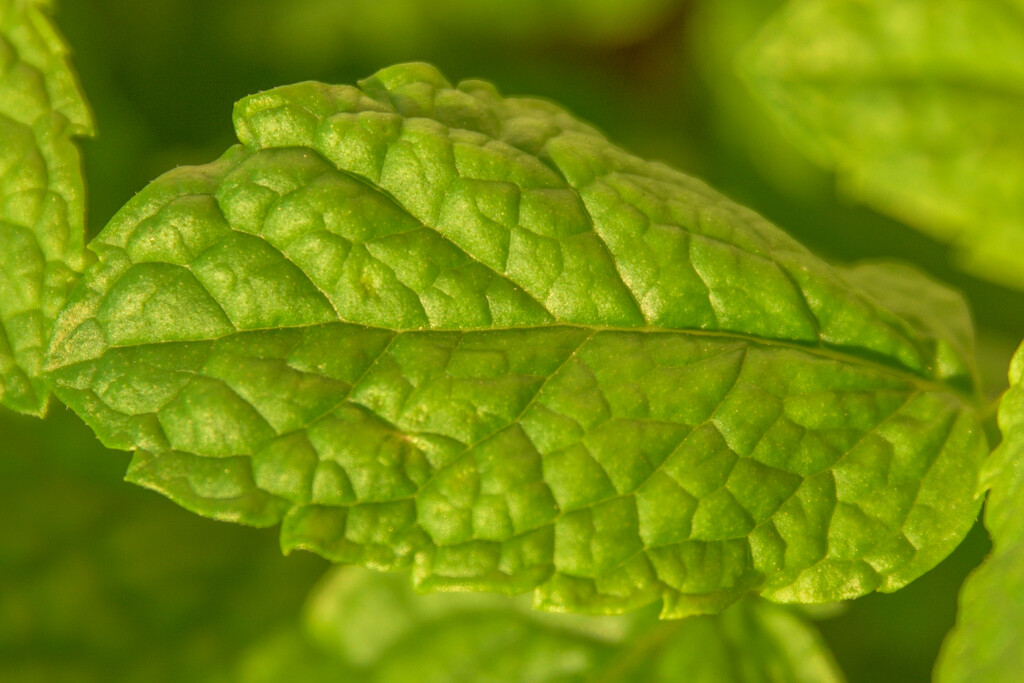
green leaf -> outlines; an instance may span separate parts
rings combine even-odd
[[[70,138],[92,133],[91,119],[66,58],[67,49],[48,15],[49,3],[41,0],[0,0],[0,405],[25,413],[41,415],[46,411],[50,390],[41,375],[45,353],[56,317],[86,263],[84,248],[84,192],[78,153]]]
[[[544,683],[578,681],[598,683],[686,681],[696,683],[811,683],[839,681],[843,678],[817,631],[793,610],[757,599],[746,599],[719,615],[659,624],[651,610],[625,617],[596,617],[545,614],[530,610],[528,601],[485,595],[436,594],[422,597],[410,591],[406,577],[346,568],[328,574],[308,599],[304,628],[285,631],[259,645],[242,661],[236,681],[259,683],[298,677],[311,683],[344,679],[383,683],[417,680],[426,682],[493,681]]]
[[[786,134],[818,163],[835,169],[845,192],[957,246],[963,267],[975,274],[1015,287],[1024,287],[1024,200],[1024,136],[1019,121],[1024,83],[1024,3],[1016,0],[793,0],[768,24],[742,61],[748,84],[771,111]]]
[[[1004,440],[985,465],[985,483],[989,489],[984,519],[993,541],[992,555],[966,580],[960,595],[957,625],[946,641],[936,668],[937,680],[950,683],[982,680],[996,683],[1017,681],[1024,666],[1024,631],[1020,627],[1024,614],[1024,515],[1021,510],[1024,499],[1024,344],[1015,355],[1010,372],[1011,387],[1002,398],[999,411],[999,423]]]
[[[973,407],[969,325],[962,302],[916,274],[917,298],[855,287],[866,271],[830,268],[767,222],[684,174],[632,157],[552,103],[502,96],[480,80],[451,86],[431,66],[412,64],[388,68],[356,87],[303,83],[244,98],[235,109],[239,145],[208,166],[177,169],[157,180],[126,205],[91,245],[99,256],[61,318],[49,359],[57,391],[111,447],[137,450],[128,477],[204,515],[258,525],[281,523],[284,548],[308,548],[339,562],[412,569],[420,588],[534,593],[538,607],[611,614],[661,600],[665,617],[718,611],[752,589],[778,601],[821,602],[898,589],[946,556],[970,527],[978,508],[975,475],[987,448]],[[927,312],[939,300],[948,323]]]

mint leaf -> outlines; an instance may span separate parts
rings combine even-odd
[[[297,677],[310,682],[348,679],[379,683],[406,681],[585,681],[608,683],[627,681],[657,681],[810,683],[843,680],[817,631],[791,609],[748,598],[721,614],[661,624],[650,610],[625,617],[594,617],[543,614],[529,609],[529,602],[497,596],[454,594],[416,595],[409,589],[406,577],[345,568],[328,573],[308,599],[304,628],[285,631],[257,646],[242,662],[236,680],[257,683]]]
[[[480,80],[453,87],[427,64],[392,66],[355,87],[303,83],[245,98],[236,106],[235,126],[242,143],[210,165],[172,170],[131,200],[90,246],[99,256],[61,318],[49,358],[57,393],[112,447],[138,451],[127,476],[204,515],[258,525],[281,523],[284,548],[309,548],[335,561],[384,568],[410,568],[420,588],[535,593],[539,607],[610,614],[662,600],[664,617],[718,611],[752,589],[779,601],[824,602],[899,588],[942,559],[969,529],[978,509],[975,472],[987,448],[973,407],[969,328],[963,306],[937,285],[915,275],[916,303],[901,291],[861,291],[863,271],[832,269],[770,224],[686,175],[629,155],[552,103],[502,96]],[[950,323],[928,315],[922,304],[942,300]]]
[[[751,46],[742,64],[749,85],[767,106],[787,135],[818,163],[835,169],[844,189],[853,196],[957,246],[966,270],[1011,286],[1024,288],[1024,195],[1018,190],[1024,182],[1024,135],[1018,121],[1024,87],[1024,4],[1017,0],[908,0],[896,3],[886,0],[795,0],[784,7]]]
[[[1024,610],[1024,517],[1021,513],[1021,502],[1024,498],[1024,345],[1015,354],[1010,373],[1010,388],[1000,401],[999,422],[1004,440],[986,464],[986,484],[990,487],[984,519],[993,541],[992,555],[966,580],[960,595],[957,625],[945,643],[936,670],[937,680],[950,682],[982,680],[996,682],[1017,680],[1024,665],[1024,634],[1019,627]]]
[[[0,404],[16,411],[40,415],[45,413],[50,392],[40,373],[55,319],[86,262],[84,247],[84,194],[78,152],[70,138],[92,133],[91,119],[66,58],[67,49],[48,15],[49,3],[38,0],[0,0]]]

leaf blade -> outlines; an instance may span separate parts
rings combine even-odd
[[[37,415],[45,413],[50,391],[41,374],[45,353],[55,320],[80,272],[88,264],[84,248],[84,191],[78,153],[70,139],[92,133],[92,120],[67,60],[67,48],[49,18],[46,3],[5,0],[0,4],[0,166],[3,171],[0,183],[0,245],[0,381],[0,404],[17,411]]]
[[[1024,491],[1024,394],[1024,349],[1015,354],[1010,371],[1010,387],[1000,401],[999,422],[1004,440],[985,464],[985,485],[989,491],[984,520],[993,541],[992,553],[966,580],[959,595],[956,626],[946,638],[935,669],[936,679],[942,681],[968,681],[980,677],[994,681],[1010,681],[1016,678],[1024,661],[1021,654],[1022,639],[1020,630],[1014,627],[1024,610],[1022,578],[1024,573],[1024,527],[1020,521],[1020,501]]]
[[[282,522],[284,547],[308,547],[335,560],[381,567],[412,567],[421,587],[536,593],[548,610],[617,612],[661,599],[667,616],[719,610],[752,588],[789,602],[834,600],[904,585],[950,551],[974,517],[976,466],[986,448],[971,403],[970,340],[965,319],[946,327],[853,286],[857,274],[828,267],[769,224],[685,175],[630,156],[549,103],[502,97],[476,80],[452,88],[431,66],[407,65],[386,70],[356,88],[306,83],[255,95],[235,107],[240,146],[205,167],[179,169],[154,182],[123,209],[92,245],[100,257],[61,319],[50,357],[59,394],[110,446],[139,451],[129,477],[205,514],[260,525]]]

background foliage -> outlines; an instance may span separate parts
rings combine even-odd
[[[976,318],[981,372],[990,397],[1004,390],[1010,354],[1024,332],[1024,294],[963,273],[956,268],[948,246],[836,193],[834,177],[810,163],[781,133],[736,75],[736,57],[782,3],[777,0],[695,0],[495,2],[404,0],[302,1],[78,0],[62,4],[56,19],[75,51],[73,58],[98,123],[98,138],[82,143],[89,198],[90,235],[149,180],[173,165],[210,161],[233,141],[228,114],[234,101],[249,93],[304,79],[348,84],[388,64],[413,59],[434,62],[453,80],[479,76],[498,83],[507,94],[535,94],[557,100],[638,156],[659,159],[703,179],[769,218],[817,253],[839,263],[883,257],[906,261],[966,292]],[[47,424],[0,414],[0,513],[11,524],[0,538],[0,680],[197,680],[274,680],[273,672],[301,661],[313,676],[339,671],[332,639],[317,636],[317,592],[302,602],[327,565],[311,556],[279,557],[273,531],[259,532],[198,519],[157,496],[120,483],[127,457],[95,446],[89,431],[59,407]],[[985,531],[978,527],[941,567],[895,595],[875,595],[813,615],[850,681],[927,681],[943,636],[953,624],[958,586],[989,548]],[[585,655],[600,661],[610,637],[581,628],[571,638]],[[545,625],[527,619],[512,624],[527,637]]]

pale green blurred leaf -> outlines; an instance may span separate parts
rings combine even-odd
[[[549,683],[570,681],[660,683],[824,683],[843,679],[815,628],[790,609],[756,599],[746,599],[720,615],[659,623],[651,610],[625,617],[594,617],[543,614],[530,609],[529,601],[477,594],[414,595],[405,577],[345,568],[331,572],[313,592],[307,605],[305,628],[283,632],[254,648],[239,667],[239,683],[267,683],[297,676],[308,683],[347,680],[392,683],[415,680],[427,683]]]
[[[716,0],[698,0],[687,24],[687,44],[692,59],[712,100],[709,104],[709,122],[721,144],[737,150],[775,191],[801,198],[822,196],[829,189],[827,175],[806,158],[780,131],[774,120],[759,104],[737,74],[737,57],[756,35],[767,20],[784,4],[785,0],[734,0],[726,3]]]
[[[1024,129],[1019,125],[1024,89],[1024,3],[1013,0],[792,0],[767,24],[744,58],[744,72],[751,87],[773,114],[785,133],[818,163],[835,169],[845,192],[957,246],[963,266],[976,275],[1020,288],[1024,285]]]

